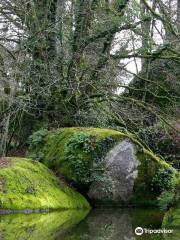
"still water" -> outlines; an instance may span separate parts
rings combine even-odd
[[[166,239],[179,240],[176,234],[143,234],[140,236],[135,235],[135,228],[140,227],[150,229],[160,229],[163,217],[163,213],[155,209],[95,209],[88,213],[87,211],[77,210],[70,210],[48,213],[27,214],[29,215],[22,214],[2,215],[0,217],[0,239],[3,240],[134,240],[138,239],[143,240],[162,240]]]

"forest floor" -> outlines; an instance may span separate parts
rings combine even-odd
[[[1,157],[0,160],[0,168],[6,167],[10,165],[10,159],[5,157]]]

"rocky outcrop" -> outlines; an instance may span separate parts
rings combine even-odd
[[[86,128],[67,128],[45,133],[40,142],[30,146],[30,153],[49,167],[62,174],[77,187],[84,190],[94,204],[117,205],[156,205],[158,198],[162,191],[167,190],[172,186],[177,173],[175,169],[146,149],[131,135],[126,134],[110,129]],[[33,135],[30,140],[33,142]],[[38,133],[35,134],[37,139]]]
[[[29,159],[19,158],[0,158],[0,207],[1,213],[9,213],[19,211],[27,212],[36,211],[47,211],[55,209],[69,209],[86,208],[90,208],[89,204],[83,196],[67,186],[62,182],[60,182],[50,170],[42,164],[38,162]]]
[[[140,165],[140,161],[137,159],[134,145],[127,140],[123,140],[123,141],[114,146],[107,154],[104,160],[104,165],[106,170],[104,172],[103,176],[108,180],[111,185],[111,198],[115,201],[122,201],[127,202],[133,195],[133,191],[135,180],[138,175],[138,166]],[[91,199],[100,199],[98,200],[109,198],[109,192],[103,190],[107,188],[106,187],[107,182],[93,182],[90,187],[88,194]]]

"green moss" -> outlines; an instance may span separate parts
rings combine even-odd
[[[176,228],[174,229],[178,228],[176,229],[180,228],[180,201],[179,204],[175,207],[171,208],[165,215],[163,221],[163,227],[170,228]]]
[[[164,239],[171,240],[169,239],[178,240],[180,239],[180,201],[176,206],[170,209],[165,215],[163,220],[162,227],[168,229],[173,229],[173,234],[172,234],[169,236],[164,236]]]
[[[78,193],[71,189],[61,182],[60,183],[50,170],[49,170],[41,163],[21,158],[8,158],[9,162],[9,165],[3,168],[0,168],[0,209],[7,209],[20,210],[29,209],[33,210],[38,209],[62,209],[85,208],[89,208],[89,205],[85,198]]]
[[[142,148],[142,149],[138,148],[137,151],[137,157],[141,164],[138,167],[138,177],[135,182],[134,187],[134,194],[132,200],[132,202],[136,205],[153,206],[157,206],[158,204],[158,197],[161,193],[159,186],[155,186],[155,183],[154,178],[162,172],[170,171],[169,177],[169,181],[170,181],[169,185],[173,184],[173,179],[176,178],[176,174],[177,172],[168,164],[156,156],[151,152],[146,149]],[[162,182],[163,187],[166,183],[167,182]],[[163,179],[159,179],[160,182]]]
[[[81,161],[85,162],[78,168],[83,170],[83,164],[85,164],[89,167],[92,163],[93,158],[101,158],[104,151],[110,149],[110,144],[106,145],[103,150],[102,147],[103,143],[107,144],[106,143],[109,136],[113,142],[115,142],[126,137],[126,135],[111,129],[84,128],[66,128],[62,129],[59,129],[53,132],[49,132],[44,139],[41,140],[45,143],[43,148],[41,142],[37,147],[37,143],[35,148],[30,147],[30,156],[36,156],[37,159],[41,159],[42,162],[50,168],[58,170],[62,174],[69,180],[79,181],[78,176],[76,176],[76,170],[71,168],[70,164],[70,159],[75,158],[77,163]],[[84,137],[82,136],[89,138],[89,142],[84,144],[80,142],[80,137]],[[75,145],[74,149],[70,149],[73,143]],[[96,156],[92,156],[92,153],[96,153]],[[87,176],[84,176],[84,179],[87,179]]]
[[[169,211],[166,213],[164,217],[162,226],[168,228],[170,228],[179,229],[179,238],[180,240],[180,172],[176,183],[177,187],[175,193],[175,195],[173,201],[173,207],[171,207]]]
[[[72,137],[76,137],[79,134],[84,134],[88,136],[92,139],[92,145],[93,143],[93,138],[94,140],[94,144],[96,145],[95,147],[101,142],[109,137],[110,137],[115,141],[117,141],[126,137],[126,135],[117,131],[110,129],[87,128],[63,128],[57,130],[53,132],[49,132],[46,136],[42,141],[45,142],[44,146],[43,148],[41,143],[40,142],[38,147],[36,143],[36,148],[30,148],[30,157],[33,153],[33,157],[35,154],[37,159],[41,158],[41,159],[48,167],[53,168],[59,169],[61,173],[62,173],[70,179],[72,178],[72,172],[67,169],[65,161],[66,161],[66,157],[65,154],[67,151],[67,146]],[[87,151],[81,151],[81,156],[79,156],[85,160],[89,157],[87,153]],[[74,152],[74,156],[78,156],[80,152],[80,149],[76,149]],[[43,156],[42,158],[40,157]]]
[[[53,132],[49,132],[43,140],[44,145],[42,148],[41,142],[37,151],[38,147],[36,143],[36,149],[31,149],[33,153],[36,153],[38,159],[40,155],[43,155],[42,161],[49,167],[58,170],[71,180],[73,177],[72,172],[67,165],[68,158],[65,156],[67,152],[69,144],[71,140],[77,138],[78,135],[84,135],[92,139],[88,144],[94,145],[94,151],[101,151],[101,154],[103,154],[102,149],[98,149],[102,142],[110,138],[114,144],[119,141],[124,139],[128,139],[132,142],[137,146],[137,155],[138,159],[142,162],[146,161],[151,160],[153,161],[152,168],[148,169],[152,172],[155,167],[156,169],[156,165],[161,165],[162,168],[169,168],[169,165],[165,162],[146,149],[135,139],[134,139],[132,135],[128,135],[111,129],[87,128],[63,128],[57,130]],[[91,159],[91,161],[94,160],[89,154],[88,151],[84,151],[82,143],[81,148],[79,146],[73,149],[73,153],[77,160],[79,157],[84,160]],[[113,146],[109,145],[106,151]]]
[[[126,139],[135,144],[136,156],[140,163],[138,167],[138,176],[136,179],[134,186],[134,192],[132,200],[132,204],[139,205],[157,205],[157,198],[160,194],[160,192],[155,192],[152,188],[152,180],[158,173],[158,171],[166,171],[172,168],[171,166],[161,159],[156,156],[150,151],[144,148],[142,144],[131,135],[126,134],[110,129],[88,128],[64,128],[47,133],[43,140],[44,146],[41,145],[37,146],[35,150],[31,149],[33,153],[40,154],[36,157],[39,159],[39,156],[44,156],[41,160],[46,165],[64,175],[68,179],[76,183],[80,183],[80,185],[89,184],[94,181],[101,181],[104,168],[102,160],[107,153],[114,145],[123,140]],[[176,173],[173,169],[172,179]]]
[[[66,210],[64,211],[59,211],[43,214],[30,214],[26,215],[24,214],[17,214],[0,216],[0,237],[5,240],[23,239],[34,240],[38,239],[49,240],[54,240],[58,236],[65,230],[80,222],[84,218],[85,218],[89,210]]]

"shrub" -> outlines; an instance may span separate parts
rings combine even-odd
[[[47,129],[40,129],[39,131],[35,132],[30,136],[28,140],[29,148],[28,156],[39,161],[41,161],[43,159],[44,155],[45,154],[41,151],[40,150],[45,142],[45,136],[47,135],[48,131]]]
[[[83,183],[85,184],[93,181],[94,180],[104,181],[104,178],[101,176],[103,171],[103,158],[106,154],[109,149],[113,146],[115,142],[112,138],[108,137],[103,140],[99,141],[95,140],[97,139],[91,135],[88,134],[83,132],[79,132],[79,133],[73,135],[69,140],[65,146],[65,154],[64,158],[68,165],[70,170],[71,168],[76,179],[76,182]]]
[[[139,138],[141,139],[144,144],[148,147],[158,156],[162,158],[169,163],[176,169],[180,169],[180,137],[179,133],[171,129],[164,129],[164,127],[160,125],[156,125],[145,129],[141,129],[138,133]]]
[[[158,199],[158,204],[160,209],[163,211],[167,210],[168,208],[174,205],[175,192],[173,191],[166,191],[162,192],[162,193]]]
[[[156,193],[161,193],[167,190],[167,191],[172,189],[174,188],[174,184],[173,179],[175,174],[175,170],[171,168],[169,169],[159,169],[158,171],[153,178],[151,182],[151,190]]]

